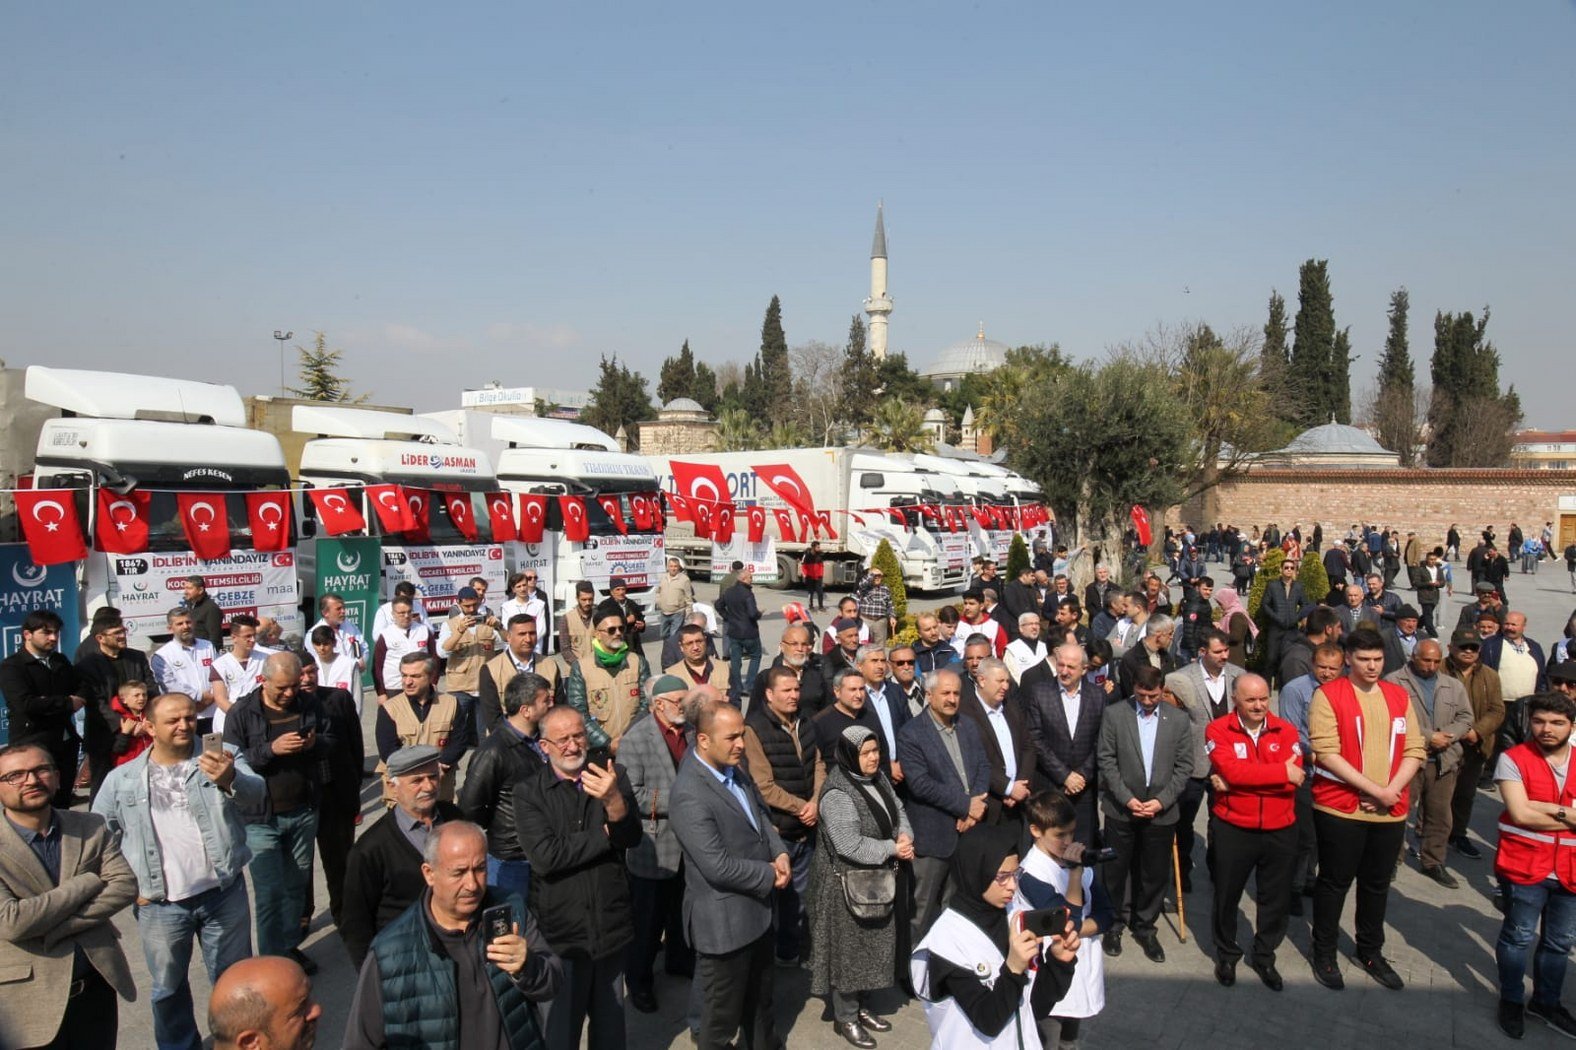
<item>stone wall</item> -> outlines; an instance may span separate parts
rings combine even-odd
[[[1277,522],[1283,529],[1301,523],[1305,536],[1316,522],[1322,523],[1326,537],[1341,536],[1353,522],[1393,526],[1417,532],[1426,545],[1441,544],[1448,526],[1455,522],[1467,544],[1484,525],[1493,524],[1502,538],[1511,522],[1518,522],[1525,531],[1551,521],[1566,534],[1576,529],[1576,471],[1448,469],[1317,470],[1283,467],[1258,469],[1222,483],[1216,490],[1217,520],[1247,526]],[[1166,522],[1203,524],[1201,502],[1169,509]]]
[[[667,456],[693,454],[715,450],[717,425],[713,422],[667,421],[640,422],[638,430],[641,454]]]

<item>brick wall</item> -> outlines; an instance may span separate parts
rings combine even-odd
[[[1467,545],[1482,527],[1492,523],[1502,539],[1513,520],[1525,529],[1540,528],[1548,520],[1560,524],[1560,496],[1576,497],[1576,471],[1522,470],[1323,470],[1288,468],[1259,469],[1222,483],[1216,490],[1217,520],[1247,526],[1277,522],[1283,529],[1300,522],[1306,536],[1316,521],[1323,524],[1326,537],[1341,536],[1352,522],[1371,523],[1417,532],[1426,545],[1442,544],[1448,524],[1456,523]],[[1200,500],[1169,509],[1166,522],[1204,524]]]

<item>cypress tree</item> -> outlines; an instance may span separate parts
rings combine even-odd
[[[757,374],[763,389],[765,417],[774,423],[786,421],[792,413],[792,376],[787,343],[781,317],[781,304],[778,296],[773,295],[763,321],[760,350],[757,362]]]
[[[1331,401],[1330,405],[1331,413],[1338,423],[1351,424],[1350,377],[1350,345],[1349,328],[1343,328],[1336,335],[1332,351],[1328,380]]]
[[[1264,339],[1260,355],[1259,375],[1266,388],[1277,392],[1284,380],[1289,358],[1287,343],[1287,324],[1285,300],[1278,292],[1272,290],[1269,302],[1267,322],[1264,327]]]
[[[1299,307],[1295,321],[1289,371],[1288,391],[1292,396],[1289,414],[1294,421],[1305,427],[1328,423],[1337,410],[1333,370],[1336,333],[1326,260],[1308,259],[1301,265],[1299,276]]]
[[[665,404],[676,398],[693,396],[696,374],[693,355],[686,338],[678,355],[666,358],[660,368],[657,396],[660,403]]]
[[[1415,371],[1409,350],[1408,330],[1409,294],[1404,287],[1392,293],[1388,315],[1388,330],[1379,366],[1379,386],[1375,407],[1375,421],[1380,445],[1398,453],[1404,466],[1412,466],[1417,435],[1414,421]]]

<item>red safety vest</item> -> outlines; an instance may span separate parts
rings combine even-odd
[[[1339,735],[1341,757],[1358,770],[1363,770],[1363,721],[1361,704],[1351,679],[1342,677],[1320,687],[1333,707]],[[1403,760],[1410,698],[1402,686],[1380,680],[1378,684],[1388,709],[1391,746],[1390,777],[1392,781]],[[1314,805],[1349,813],[1357,812],[1360,800],[1359,791],[1316,763],[1312,793]],[[1409,807],[1409,786],[1402,789],[1397,803],[1388,813],[1395,817],[1405,817]]]
[[[1568,892],[1576,892],[1576,834],[1566,831],[1531,830],[1516,824],[1506,809],[1499,818],[1500,839],[1495,862],[1496,874],[1516,884],[1534,885],[1554,875]],[[1507,750],[1505,756],[1513,761],[1520,772],[1527,798],[1531,801],[1555,803],[1576,811],[1576,777],[1567,776],[1563,791],[1557,787],[1552,770],[1534,742],[1528,741]]]

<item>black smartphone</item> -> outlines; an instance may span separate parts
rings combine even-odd
[[[1065,906],[1059,906],[1031,910],[1021,913],[1023,928],[1039,937],[1062,936],[1070,920],[1070,909]]]
[[[481,916],[481,928],[485,943],[513,933],[513,921],[512,908],[507,903],[485,909]]]

